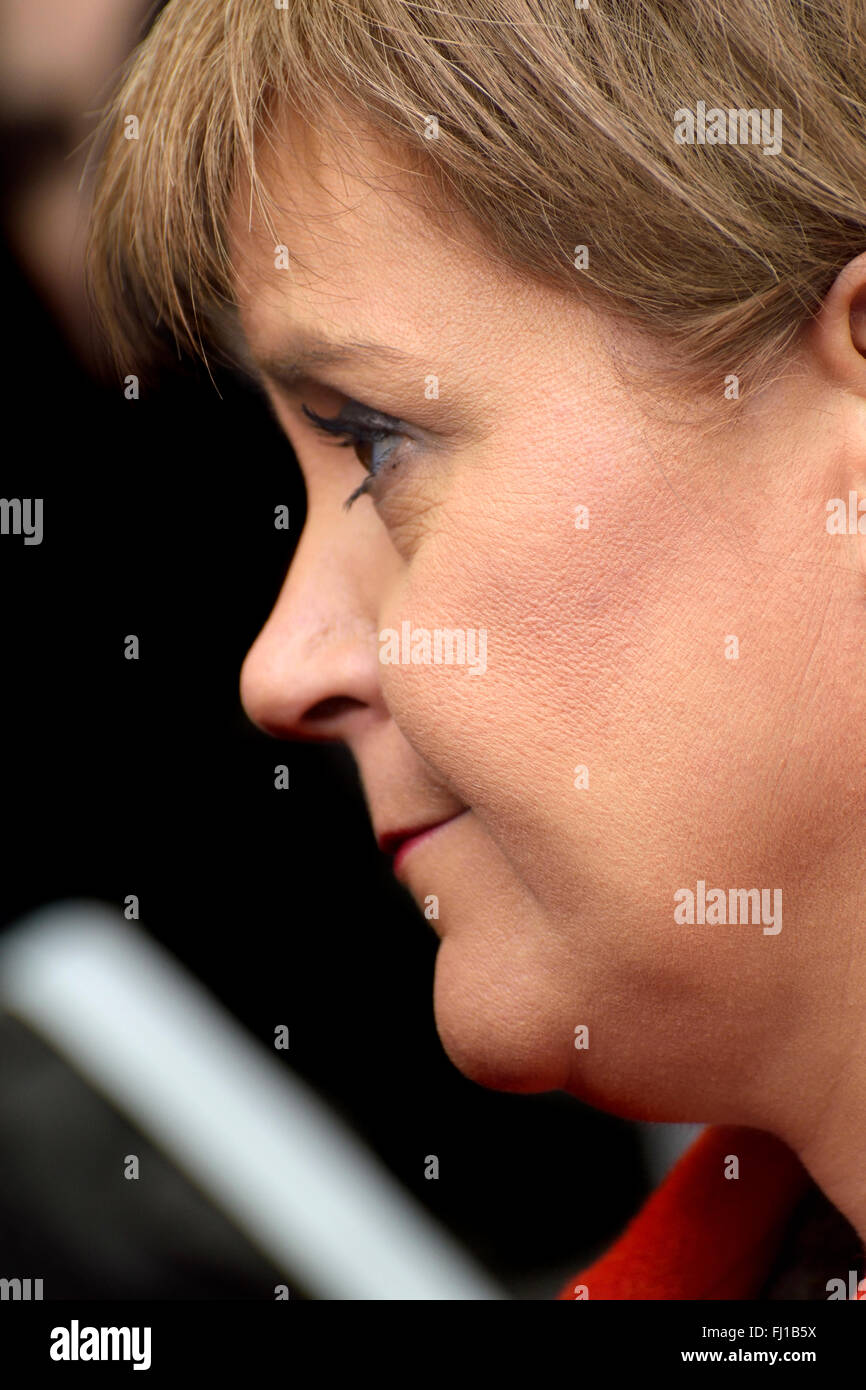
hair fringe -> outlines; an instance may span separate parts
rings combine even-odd
[[[95,195],[87,255],[90,297],[119,368],[145,370],[169,351],[231,357],[233,291],[227,217],[241,180],[248,180],[251,204],[274,231],[255,156],[284,104],[324,131],[344,112],[408,157],[430,211],[463,215],[497,256],[528,276],[592,298],[667,344],[672,367],[708,379],[734,367],[758,378],[787,350],[841,267],[863,249],[866,200],[866,67],[863,63],[866,13],[859,0],[828,0],[820,6],[783,0],[594,0],[585,11],[564,0],[459,0],[294,0],[283,10],[269,0],[171,0],[131,57],[92,141]],[[680,146],[673,141],[673,112],[700,99],[717,106],[783,110],[784,148],[772,158],[748,146]],[[589,268],[576,271],[571,258],[578,243],[589,247]],[[424,140],[424,121],[439,118],[439,139]],[[126,138],[128,117],[138,120],[138,138]]]

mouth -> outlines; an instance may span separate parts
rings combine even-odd
[[[465,809],[440,821],[420,826],[385,832],[378,837],[379,848],[384,853],[392,856],[392,867],[396,876],[400,877],[400,870],[406,858],[415,847],[432,836],[440,829],[466,813]]]

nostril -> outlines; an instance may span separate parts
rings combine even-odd
[[[303,720],[305,724],[329,721],[352,711],[364,708],[363,702],[349,697],[331,697],[320,701],[314,705],[305,713]]]

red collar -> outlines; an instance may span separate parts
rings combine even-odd
[[[716,1126],[706,1129],[689,1148],[609,1250],[576,1277],[556,1296],[557,1300],[594,1299],[619,1300],[730,1300],[755,1298],[769,1272],[788,1219],[811,1180],[791,1149],[765,1132],[739,1127]],[[732,1156],[738,1160],[739,1177],[725,1177],[733,1169]]]

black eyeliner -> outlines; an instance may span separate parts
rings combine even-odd
[[[333,437],[340,447],[377,442],[391,434],[405,433],[405,428],[401,421],[365,406],[359,402],[349,401],[334,418],[321,416],[302,403],[301,408],[306,417],[320,430]],[[359,486],[344,502],[344,510],[348,510],[358,497],[368,492],[372,481],[377,475],[385,461],[381,464],[368,468],[367,475]]]

